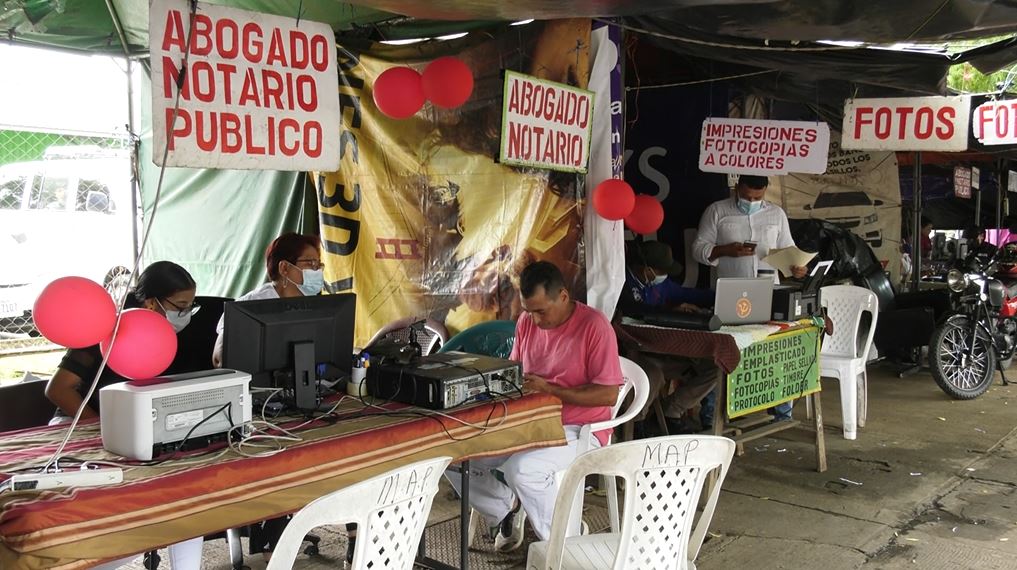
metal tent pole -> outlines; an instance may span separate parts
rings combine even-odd
[[[922,160],[920,151],[914,153],[913,172],[913,217],[912,240],[912,252],[914,253],[912,279],[912,290],[917,292],[921,276],[924,253],[921,248],[921,217],[922,205],[921,164]]]

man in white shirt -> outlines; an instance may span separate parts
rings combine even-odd
[[[718,201],[710,205],[701,217],[697,236],[692,249],[694,258],[699,262],[717,268],[716,273],[718,278],[749,278],[771,274],[777,283],[778,279],[777,271],[762,260],[773,249],[795,246],[786,214],[781,208],[763,200],[769,179],[764,176],[741,175],[736,186],[735,197]],[[777,421],[791,419],[791,402],[786,402],[770,410]],[[791,266],[792,273],[795,278],[805,277],[807,267]],[[712,417],[712,392],[702,404],[709,408],[708,413]]]
[[[696,239],[693,246],[693,257],[701,263],[716,267],[717,278],[749,278],[764,274],[773,274],[776,282],[777,277],[773,268],[761,260],[771,249],[791,247],[795,245],[791,236],[787,216],[782,209],[763,200],[769,180],[763,176],[741,175],[735,189],[736,197],[718,201],[708,207],[701,218]],[[792,267],[793,277],[802,278],[808,270],[804,267]]]

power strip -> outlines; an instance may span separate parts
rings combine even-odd
[[[123,482],[123,470],[119,468],[70,470],[54,473],[21,474],[12,476],[10,482],[13,491],[27,490],[41,490],[62,487],[78,487],[99,486],[117,484]]]

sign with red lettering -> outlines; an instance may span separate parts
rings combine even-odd
[[[973,120],[973,132],[976,139],[983,144],[990,145],[1017,144],[1017,100],[986,102],[975,109]]]
[[[826,171],[830,137],[829,126],[823,122],[774,121],[766,120],[719,118],[708,118],[703,122],[700,145],[699,168],[705,172],[731,173],[761,175],[780,175],[790,173],[804,173],[821,174]]]
[[[505,79],[502,129],[500,145],[499,161],[506,164],[572,172],[586,173],[591,135],[594,93],[559,83],[544,80],[506,70]]]
[[[187,0],[154,0],[150,9],[150,47],[152,74],[154,162],[161,166],[166,152],[165,165],[227,169],[302,170],[337,170],[339,163],[340,114],[334,33],[328,25],[197,2],[195,13],[191,14]]]
[[[842,140],[843,149],[912,151],[932,150],[947,151],[962,151],[967,149],[970,118],[970,98],[964,96],[949,97],[883,98],[847,100],[845,104]]]

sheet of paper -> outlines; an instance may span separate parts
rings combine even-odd
[[[792,277],[791,266],[805,266],[818,254],[805,252],[794,246],[786,248],[770,249],[768,255],[761,260],[781,272],[784,277]]]

